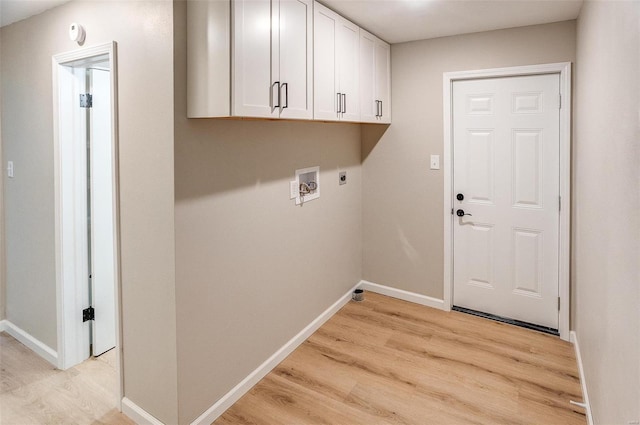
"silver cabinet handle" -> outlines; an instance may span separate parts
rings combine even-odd
[[[281,95],[280,94],[281,88],[280,83],[281,82],[277,81],[273,83],[272,88],[272,94],[273,92],[273,87],[277,85],[277,105],[274,105],[273,108],[279,108],[280,106]]]
[[[383,117],[383,102],[381,101],[379,101],[380,112],[379,115],[381,117]]]
[[[337,112],[338,114],[342,112],[341,109],[341,93],[337,93]]]
[[[376,112],[375,116],[378,117],[380,116],[380,102],[379,100],[375,100],[376,106]]]
[[[283,110],[284,109],[288,108],[288,83],[283,83],[282,86],[283,87],[285,88],[285,105],[283,106]]]
[[[342,94],[343,100],[343,108],[342,112],[345,113],[347,112],[346,101],[346,94]]]

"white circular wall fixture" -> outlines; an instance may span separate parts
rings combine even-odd
[[[69,28],[69,36],[71,40],[76,42],[80,44],[84,42],[85,36],[85,31],[82,25],[81,25],[77,23],[72,23]]]

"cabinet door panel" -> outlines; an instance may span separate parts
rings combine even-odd
[[[277,117],[278,111],[272,107],[272,80],[271,39],[271,0],[234,0],[233,4],[234,24],[234,38],[233,43],[235,47],[233,57],[233,79],[232,108],[234,116],[261,117]]]
[[[287,84],[281,90],[282,100],[280,116],[284,118],[296,118],[309,119],[313,118],[312,55],[312,20],[313,0],[279,0],[279,71],[281,84]]]
[[[361,122],[378,122],[378,108],[375,85],[376,83],[375,73],[376,67],[375,53],[376,49],[376,38],[364,30],[360,29],[360,61],[359,65],[360,71],[359,77],[360,89]]]
[[[321,120],[329,120],[334,121],[339,120],[339,115],[337,111],[337,94],[339,90],[337,85],[336,40],[339,19],[339,16],[327,8],[316,2],[314,6],[314,89],[313,97],[314,99],[314,118]]]
[[[360,117],[359,76],[359,27],[352,23],[340,17],[336,46],[337,48],[339,83],[339,92],[345,94],[342,110],[341,119],[349,121],[359,121]]]
[[[381,117],[379,117],[379,122],[386,123],[391,123],[391,108],[390,104],[391,100],[390,93],[390,45],[379,40],[375,45],[375,75],[376,99],[382,102],[381,107]]]

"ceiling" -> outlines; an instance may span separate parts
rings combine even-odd
[[[38,14],[67,2],[71,0],[0,0],[0,26],[4,26]]]
[[[574,19],[578,16],[583,0],[321,0],[322,3],[388,42],[395,43],[476,32],[547,23]],[[35,15],[70,0],[0,0],[0,25],[4,26],[22,19]]]
[[[323,4],[351,20],[391,44],[409,41],[500,29],[577,19],[583,0],[320,0]]]

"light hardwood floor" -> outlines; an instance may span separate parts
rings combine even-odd
[[[1,369],[0,390],[0,424],[6,425],[53,424],[77,425],[92,424],[115,424],[130,425],[134,424],[131,420],[116,410],[117,379],[115,365],[115,351],[113,350],[97,358],[90,359],[77,366],[64,371],[58,370],[3,331],[0,335],[0,365]]]
[[[215,424],[451,424],[586,424],[584,409],[569,404],[569,400],[583,401],[573,347],[559,338],[456,312],[444,312],[367,292],[362,303],[350,302],[217,420]]]

